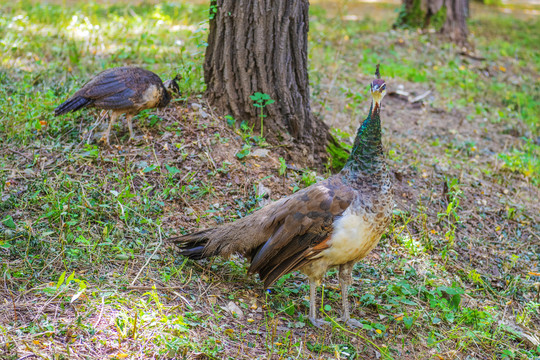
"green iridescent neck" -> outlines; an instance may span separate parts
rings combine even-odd
[[[344,168],[350,173],[354,174],[360,172],[367,174],[373,174],[379,171],[384,160],[381,136],[380,109],[380,105],[376,103],[372,102],[369,114],[358,130],[352,150]]]

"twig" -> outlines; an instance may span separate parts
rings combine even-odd
[[[148,259],[145,264],[141,268],[136,276],[130,285],[132,287],[137,280],[143,270],[149,263],[153,257],[160,247],[162,243],[161,226],[158,225],[159,243],[152,254]]]
[[[102,297],[102,304],[101,309],[97,320],[94,324],[94,326],[96,329],[98,325],[101,320],[102,315],[104,307],[104,297]]]
[[[171,291],[173,294],[177,296],[185,302],[188,306],[192,308],[192,306],[190,302],[183,296],[175,291]]]
[[[430,94],[431,94],[431,90],[428,90],[422,94],[410,100],[410,103],[415,103],[420,101],[426,97]]]
[[[205,151],[203,150],[204,153],[214,168],[214,170],[217,170],[217,167],[214,161],[209,152],[209,151],[208,147],[206,145],[206,148],[208,151]]]
[[[33,160],[34,159],[30,158],[24,154],[14,149],[9,148],[6,150],[8,150],[13,153],[17,154],[23,157],[28,160],[28,161],[33,162]]]
[[[152,145],[152,149],[154,157],[154,158],[158,167],[160,173],[163,177],[163,172],[161,164],[157,156],[155,149],[155,143],[153,147]]]
[[[459,53],[460,55],[468,57],[474,60],[480,60],[478,61],[486,60],[486,58],[481,56],[476,55],[468,53],[468,52],[463,51]]]
[[[36,314],[33,319],[33,321],[35,321],[39,318],[46,307],[59,296],[63,294],[65,291],[63,290],[57,293],[42,306]]]
[[[131,290],[140,290],[147,291],[152,290],[169,291],[173,292],[173,290],[181,290],[185,288],[183,287],[178,286],[166,287],[146,286],[127,286],[126,289]]]
[[[30,354],[25,356],[24,356],[18,359],[18,360],[22,360],[27,359],[33,357],[39,358],[38,357],[36,354]]]

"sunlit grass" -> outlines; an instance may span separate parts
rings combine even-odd
[[[220,358],[227,354],[251,354],[255,357],[330,358],[409,358],[411,348],[425,357],[453,358],[473,350],[487,358],[538,357],[538,350],[525,347],[521,341],[501,330],[497,321],[519,308],[515,318],[524,326],[537,326],[538,301],[521,299],[534,295],[536,252],[525,236],[535,229],[531,214],[513,196],[539,181],[539,148],[534,137],[538,124],[538,22],[492,14],[473,14],[470,26],[478,55],[487,59],[478,61],[462,56],[454,45],[442,42],[434,33],[393,32],[394,5],[384,5],[368,17],[348,13],[346,3],[335,15],[317,6],[310,7],[309,62],[314,110],[330,124],[341,114],[332,131],[345,145],[365,114],[369,99],[363,79],[372,77],[373,65],[379,63],[390,88],[400,84],[408,88],[435,90],[431,106],[464,114],[464,121],[485,121],[485,127],[475,128],[490,136],[506,127],[524,132],[513,139],[515,146],[482,155],[483,164],[457,168],[478,155],[477,145],[462,132],[453,137],[434,137],[410,146],[408,138],[388,145],[388,162],[396,172],[408,173],[400,184],[417,192],[409,211],[395,209],[392,225],[371,259],[357,264],[350,293],[354,314],[364,326],[357,333],[338,327],[320,333],[308,324],[305,278],[295,273],[283,277],[265,298],[259,282],[246,274],[246,263],[237,259],[195,264],[165,249],[162,238],[189,228],[236,220],[256,209],[259,199],[254,188],[261,174],[292,192],[317,180],[313,171],[295,171],[283,158],[280,165],[243,163],[233,156],[234,161],[211,162],[220,155],[212,147],[222,144],[230,154],[244,147],[250,136],[249,131],[236,131],[213,115],[206,120],[182,101],[169,118],[147,111],[137,118],[157,140],[144,146],[122,146],[112,151],[81,142],[81,136],[96,118],[92,110],[55,119],[51,111],[94,73],[108,67],[135,64],[153,70],[164,79],[180,72],[183,97],[203,104],[202,66],[207,34],[208,4],[101,4],[77,2],[68,6],[3,1],[0,7],[0,144],[4,150],[0,164],[0,256],[6,255],[0,266],[6,289],[21,297],[15,312],[4,306],[4,314],[19,314],[19,319],[0,324],[0,353],[23,351],[86,355],[77,345],[90,344],[95,350],[112,358],[206,356]],[[490,265],[504,273],[498,278],[468,265],[474,246],[496,239],[497,257]],[[339,317],[341,297],[335,269],[330,271],[324,291],[324,313],[333,318]],[[470,213],[490,222],[484,238],[470,239],[460,234]],[[463,190],[482,201],[495,198],[495,202],[465,209],[456,194]],[[247,319],[242,323],[223,308],[232,300],[245,312]],[[424,169],[442,171],[423,184]],[[448,190],[446,197],[438,198],[445,180]],[[33,319],[36,302],[43,311]],[[444,148],[439,158],[429,150]],[[370,353],[373,342],[381,354]],[[471,193],[471,184],[482,187]],[[130,288],[132,281],[143,289]]]
[[[3,119],[0,125],[0,131],[7,135],[3,139],[10,138],[25,141],[38,135],[45,123],[51,136],[55,136],[74,124],[52,117],[52,109],[76,89],[92,74],[109,67],[133,64],[146,67],[156,72],[164,79],[171,78],[178,74],[182,75],[181,89],[186,96],[194,92],[199,94],[204,88],[202,73],[202,58],[204,54],[207,24],[204,7],[190,4],[167,4],[130,6],[112,5],[106,7],[92,3],[82,3],[76,6],[64,7],[57,5],[22,2],[12,6],[1,5],[2,11],[0,18],[0,46],[0,114]]]

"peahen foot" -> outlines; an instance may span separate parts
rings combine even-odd
[[[309,317],[310,322],[316,327],[320,329],[324,326],[330,325],[330,322],[320,319],[312,318],[314,317]]]

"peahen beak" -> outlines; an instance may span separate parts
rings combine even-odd
[[[380,83],[375,83],[374,81],[371,86],[371,92],[374,102],[379,106],[381,102],[386,93],[386,85],[384,82]]]

